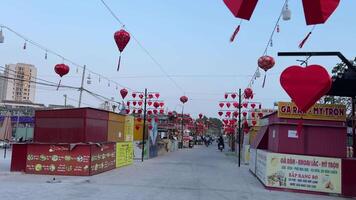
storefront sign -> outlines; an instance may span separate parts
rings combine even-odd
[[[116,143],[116,168],[128,165],[133,163],[133,142],[120,142]]]
[[[278,102],[278,117],[281,118],[287,118],[298,119],[302,118],[304,119],[321,120],[342,121],[346,121],[346,108],[344,105],[328,104],[316,104],[312,107],[309,109],[307,113],[303,113],[303,112],[299,110],[295,104],[290,102]]]
[[[269,154],[265,151],[261,150],[257,150],[256,165],[256,175],[261,181],[264,185],[267,185],[267,178],[266,174],[267,170],[267,156]]]
[[[116,143],[110,143],[106,144],[102,144],[101,146],[94,145],[92,146],[91,155],[91,165],[90,170],[91,170],[90,174],[92,175],[101,173],[115,168],[116,157],[115,144]]]
[[[284,154],[270,153],[262,150],[258,150],[257,161],[260,157],[261,162],[265,161],[264,158],[266,158],[266,166],[262,165],[257,166],[257,172],[260,171],[257,175],[266,186],[272,187],[302,190],[319,192],[334,193],[341,194],[341,159],[333,158],[319,157]],[[266,174],[263,173],[265,169]]]

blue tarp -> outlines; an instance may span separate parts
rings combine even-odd
[[[19,119],[19,123],[34,123],[34,117],[24,116],[20,116]],[[11,116],[11,119],[12,123],[16,123],[18,120],[18,116]],[[0,116],[0,122],[2,122],[4,120],[5,116]]]

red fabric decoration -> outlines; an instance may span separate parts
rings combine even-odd
[[[130,39],[130,34],[126,31],[123,29],[120,30],[116,32],[115,31],[114,38],[120,53],[118,64],[117,71],[119,71],[121,60],[121,54],[123,50],[124,50]]]
[[[153,104],[151,103],[153,102],[149,101],[147,102],[148,106],[151,106]]]
[[[245,108],[249,107],[248,106],[248,103],[246,102],[241,105]]]
[[[130,101],[126,102],[126,104],[129,108],[130,105],[130,102],[128,102]]]
[[[122,99],[125,99],[126,95],[127,97],[128,91],[124,88],[120,90],[120,92]]]
[[[144,95],[143,94],[139,94],[139,98],[142,99],[143,99]]]
[[[250,20],[251,17],[258,1],[259,0],[224,0],[225,5],[227,6],[233,15],[237,18],[245,19],[246,20]]]
[[[224,103],[220,102],[222,103],[219,103],[219,105],[222,109],[224,105]]]
[[[239,107],[239,103],[235,102],[234,101],[233,105],[236,109],[237,108]]]
[[[136,98],[136,93],[132,93],[132,97],[135,98]]]
[[[303,47],[305,43],[308,39],[312,33],[311,30],[307,35],[300,43],[298,46],[300,47],[298,48],[303,48]]]
[[[134,107],[135,105],[136,107],[137,102],[135,101],[132,102]]]
[[[304,68],[300,66],[291,66],[283,71],[280,77],[280,82],[282,86],[292,100],[301,111],[306,112],[324,95],[330,90],[332,83],[331,77],[330,76],[325,68],[319,65],[311,65]]]
[[[231,103],[227,102],[226,105],[229,109],[231,105]]]
[[[245,118],[247,116],[247,112],[244,112],[242,113]]]
[[[203,114],[200,113],[199,116],[200,120],[203,116]]]
[[[154,102],[153,105],[156,109],[160,106],[159,102]]]
[[[228,94],[227,93],[224,95],[225,99],[229,98],[228,97]]]
[[[70,69],[68,65],[64,64],[56,64],[54,68],[55,72],[61,77],[62,77],[67,74],[68,74]]]
[[[246,88],[244,91],[244,97],[247,99],[251,98],[253,94],[253,92],[251,88]]]
[[[164,102],[160,102],[159,104],[161,108],[162,107],[164,106]]]
[[[219,116],[222,116],[223,114],[224,113],[220,111],[218,112]]]
[[[158,94],[157,92],[155,95],[156,98],[159,98],[160,96],[159,92]]]
[[[326,22],[327,20],[332,14],[335,11],[339,4],[340,0],[302,0],[305,17],[306,23],[307,25],[322,24]]]
[[[152,111],[150,110],[148,110],[147,113],[148,115],[152,115]]]
[[[230,42],[233,42],[238,33],[240,29],[240,25],[239,24],[230,38]]]
[[[237,95],[234,93],[230,95],[232,96],[231,97],[234,99],[235,99]]]
[[[138,105],[141,106],[142,106],[143,102],[142,101],[138,101]]]
[[[250,107],[254,109],[256,105],[257,104],[253,103],[249,106],[252,106]]]
[[[184,96],[182,96],[181,95],[180,100],[183,104],[187,102],[188,101],[188,97]]]

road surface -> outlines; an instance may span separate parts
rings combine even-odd
[[[19,173],[9,173],[2,157],[0,160],[0,199],[17,200],[26,200],[30,199],[43,200],[68,200],[72,199],[87,200],[95,200],[99,199],[106,200],[197,200],[237,200],[241,199],[262,200],[289,200],[344,199],[338,197],[274,191],[265,190],[260,182],[249,172],[247,166],[237,167],[235,158],[227,155],[216,150],[216,146],[212,146],[208,148],[204,146],[197,146],[193,149],[185,149],[142,162],[136,161],[133,165],[90,177],[55,177],[61,182],[55,183],[47,183],[53,176],[31,175],[27,175]]]

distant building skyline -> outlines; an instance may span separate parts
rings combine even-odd
[[[1,101],[8,100],[6,101],[25,102],[30,102],[34,103],[36,94],[36,84],[31,81],[36,81],[37,74],[37,70],[35,66],[30,64],[20,63],[16,64],[9,64],[5,65],[5,69],[3,74],[1,75],[7,78],[1,78],[0,85],[0,90],[1,96],[0,94]]]

